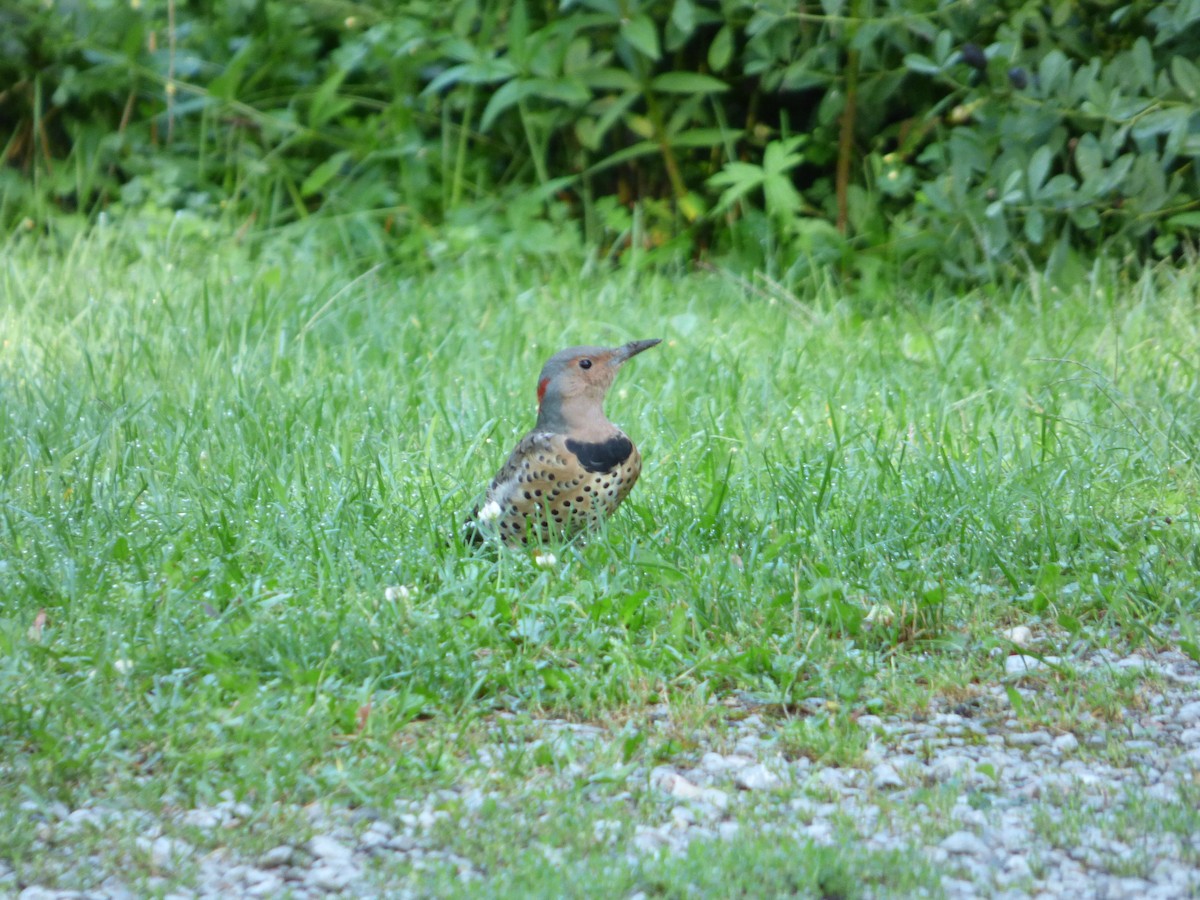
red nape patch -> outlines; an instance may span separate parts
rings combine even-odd
[[[549,383],[549,379],[542,379],[538,385],[537,392],[538,406],[540,408]]]

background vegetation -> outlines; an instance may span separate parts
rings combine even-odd
[[[519,0],[235,2],[9,0],[0,11],[0,128],[7,164],[0,172],[0,223],[44,228],[66,210],[85,220],[150,208],[189,212],[242,227],[274,227],[318,214],[352,219],[352,246],[423,254],[433,226],[463,222],[536,250],[577,235],[613,254],[636,242],[673,258],[716,257],[790,279],[832,265],[871,284],[882,269],[908,277],[927,270],[969,283],[1033,265],[1075,281],[1097,248],[1135,260],[1178,256],[1200,218],[1200,1],[1013,0],[991,3],[879,0]]]

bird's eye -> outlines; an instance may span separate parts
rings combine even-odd
[[[592,365],[592,360],[585,358],[579,361],[579,367],[582,369],[590,369]]]

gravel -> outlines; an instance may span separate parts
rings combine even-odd
[[[1032,656],[1010,655],[1003,683],[979,688],[970,702],[935,701],[923,717],[863,715],[856,720],[867,748],[857,768],[826,765],[787,754],[778,719],[765,719],[742,697],[742,720],[691,735],[696,750],[665,765],[622,765],[614,781],[611,746],[620,745],[622,731],[550,720],[527,725],[532,740],[514,742],[515,722],[505,723],[496,744],[477,749],[483,772],[464,775],[459,787],[398,801],[384,809],[306,808],[286,811],[307,825],[293,840],[243,855],[229,848],[254,842],[226,840],[281,810],[261,810],[228,796],[212,805],[150,813],[98,802],[74,809],[25,801],[21,806],[37,836],[33,847],[52,886],[20,883],[11,865],[0,857],[0,895],[27,900],[118,900],[152,892],[175,898],[420,896],[423,875],[435,870],[473,894],[487,874],[455,850],[454,832],[472,829],[486,804],[521,808],[527,797],[560,787],[596,799],[598,815],[586,824],[593,839],[633,866],[684,851],[697,842],[735,841],[748,830],[772,832],[781,841],[841,845],[851,838],[862,850],[917,853],[940,874],[945,896],[1171,898],[1200,895],[1200,835],[1163,826],[1157,815],[1164,807],[1194,804],[1200,769],[1200,666],[1177,650],[1122,658],[1105,650],[1060,662],[1095,679],[1116,672],[1140,676],[1139,702],[1105,722],[1082,715],[1087,733],[1044,722],[1033,728],[1014,715],[1012,694],[1054,696],[1056,671]],[[498,761],[543,744],[570,761],[560,772],[531,774],[529,784],[488,778]],[[103,834],[123,835],[143,870],[134,881],[119,854],[89,851]],[[667,732],[676,726],[666,705],[649,711],[646,729]],[[543,847],[549,865],[559,864],[564,850]],[[825,700],[813,697],[806,709],[827,709]],[[929,808],[939,791],[946,808]],[[1021,633],[1012,642],[1024,647],[1031,637]],[[637,814],[612,816],[621,807]]]

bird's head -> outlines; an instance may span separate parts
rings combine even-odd
[[[583,346],[567,348],[555,354],[545,365],[539,377],[537,391],[540,426],[555,430],[563,430],[569,419],[581,414],[598,413],[602,416],[601,404],[621,365],[633,356],[660,343],[661,339],[635,340],[618,347],[610,348]]]

